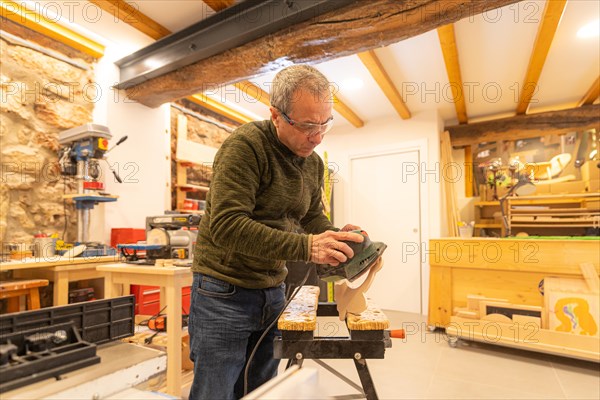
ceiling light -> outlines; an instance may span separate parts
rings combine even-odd
[[[357,90],[363,87],[364,85],[364,81],[358,78],[347,78],[349,79],[345,79],[342,83],[342,89],[345,90]]]
[[[599,36],[600,32],[600,20],[596,20],[589,23],[588,23],[579,29],[577,33],[577,37],[582,38],[586,38],[595,37]]]

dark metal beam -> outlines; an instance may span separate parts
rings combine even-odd
[[[178,32],[164,38],[116,62],[120,69],[120,82],[116,88],[127,89],[150,79],[178,69],[214,55],[242,45],[269,34],[353,3],[358,0],[246,0],[211,16]]]

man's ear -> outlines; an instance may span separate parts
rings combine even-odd
[[[269,107],[271,115],[271,118],[274,122],[278,120],[280,116],[276,108],[271,106],[272,107]]]

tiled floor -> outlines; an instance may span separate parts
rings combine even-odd
[[[386,350],[385,360],[368,360],[368,364],[379,398],[386,399],[600,399],[600,364],[486,344],[460,341],[456,348],[449,347],[445,333],[428,331],[425,316],[415,314],[386,311],[392,329],[405,328],[408,334],[406,339],[392,339],[392,348]],[[311,360],[305,360],[304,367],[318,369],[319,388],[315,391],[325,399],[333,396],[356,395],[356,390]],[[324,360],[331,366],[348,378],[361,385],[352,360]],[[322,336],[343,334],[344,329],[335,318],[319,318],[318,327]],[[286,365],[282,362],[281,371]]]
[[[404,327],[413,332],[404,339],[392,339],[392,348],[387,350],[384,360],[369,360],[368,364],[379,398],[384,399],[596,399],[600,399],[600,364],[547,355],[480,343],[460,341],[456,348],[450,347],[444,334],[438,331],[432,333],[427,330],[426,317],[414,314],[386,311],[392,329]],[[306,360],[303,366],[319,369],[319,391],[323,397],[356,393],[351,387],[312,361]],[[351,360],[325,360],[328,364],[358,384],[358,376]],[[319,325],[324,327],[327,322],[322,321]]]

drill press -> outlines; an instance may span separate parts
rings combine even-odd
[[[90,215],[93,208],[99,203],[116,201],[118,197],[104,193],[104,184],[99,179],[101,175],[99,160],[104,159],[105,154],[113,148],[108,149],[108,142],[112,137],[107,126],[89,123],[59,133],[59,143],[62,147],[59,151],[59,164],[62,176],[75,177],[77,184],[77,193],[62,196],[74,200],[77,213],[77,245],[82,244],[86,245],[84,256],[110,255],[115,254],[115,250],[105,245],[89,242]],[[117,173],[111,169],[117,181],[122,182]],[[128,137],[124,136],[115,146],[123,142]]]

